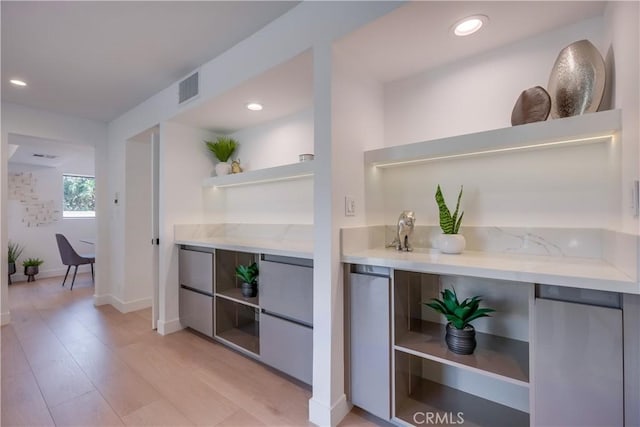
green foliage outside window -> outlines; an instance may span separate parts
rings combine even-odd
[[[63,203],[63,211],[68,212],[77,212],[81,211],[86,212],[95,212],[95,178],[93,177],[67,175],[63,175],[63,190],[64,194]]]

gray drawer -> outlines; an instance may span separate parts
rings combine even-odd
[[[179,313],[182,326],[191,328],[209,337],[213,337],[213,297],[205,295],[182,288],[179,293]]]
[[[260,264],[259,289],[260,306],[266,311],[310,325],[313,323],[313,268],[309,267],[262,260]]]
[[[313,329],[309,327],[275,317],[263,312],[260,316],[260,345],[261,361],[307,384],[312,384],[313,337]]]
[[[179,281],[181,285],[209,294],[213,294],[213,279],[214,275],[213,254],[209,252],[203,252],[192,250],[180,249],[179,254]]]

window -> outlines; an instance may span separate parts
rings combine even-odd
[[[63,175],[63,218],[80,218],[95,217],[95,178],[90,176],[67,175]]]

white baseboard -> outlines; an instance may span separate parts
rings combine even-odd
[[[51,269],[45,270],[39,269],[39,273],[35,276],[36,280],[41,279],[53,277],[60,277],[60,284],[67,270],[64,266],[63,268]],[[27,279],[27,276],[21,273],[23,269],[22,265],[16,265],[17,272],[11,276],[12,283],[16,283],[28,280]],[[82,266],[78,266],[78,274],[91,273],[90,266],[87,265],[86,267]],[[73,276],[73,267],[69,272],[69,276],[66,284],[70,284]]]
[[[94,305],[96,306],[107,305],[105,304],[111,305],[115,308],[122,313],[126,313],[139,310],[146,308],[151,307],[152,303],[152,297],[129,301],[124,301],[110,294],[104,295],[94,295]]]
[[[0,313],[0,325],[4,325],[2,326],[9,324],[11,319],[10,318],[10,312]]]
[[[144,298],[125,302],[114,296],[112,296],[112,304],[116,309],[122,313],[128,313],[134,311],[140,310],[146,308],[151,307],[152,303],[152,297]]]
[[[351,404],[347,401],[345,393],[334,404],[330,407],[318,402],[312,397],[309,401],[309,421],[315,425],[323,427],[327,426],[330,427],[336,427],[342,419],[351,411]]]
[[[94,306],[109,305],[113,305],[112,303],[112,299],[111,295],[106,294],[104,295],[95,295],[95,293],[93,297],[94,299]]]
[[[178,331],[184,329],[184,328],[181,324],[179,319],[175,319],[168,321],[158,320],[157,327],[157,332],[162,335],[167,335]]]

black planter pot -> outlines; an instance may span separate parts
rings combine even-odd
[[[11,275],[15,274],[16,272],[16,264],[14,263],[9,263],[8,266],[8,284],[11,284]]]
[[[473,353],[476,347],[475,330],[470,324],[461,330],[454,327],[449,323],[446,327],[446,331],[445,340],[450,351],[457,354],[464,355],[468,355]]]
[[[27,282],[30,282],[35,281],[35,277],[33,277],[39,273],[39,267],[37,266],[26,266],[28,267],[24,267],[24,274],[28,277]]]
[[[241,290],[243,297],[248,298],[256,297],[257,295],[257,285],[244,282],[243,282],[241,286]]]

